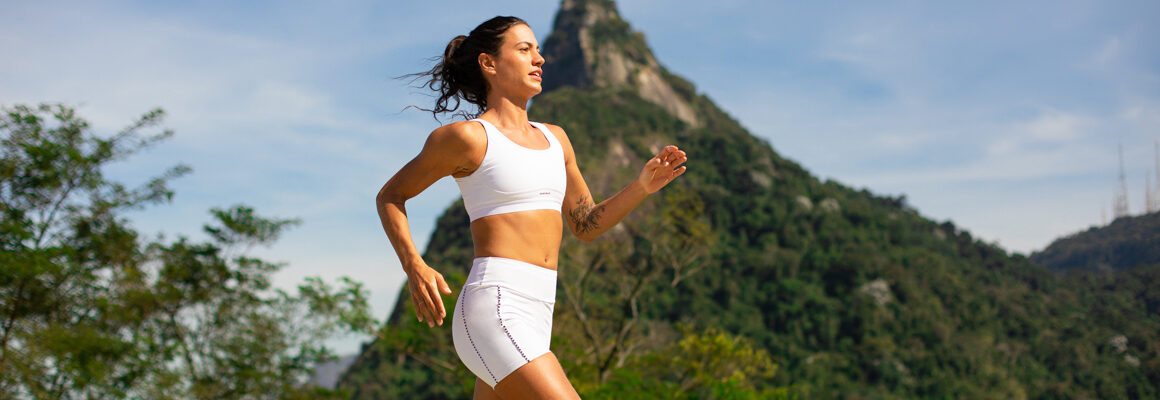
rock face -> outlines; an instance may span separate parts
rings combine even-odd
[[[859,287],[859,292],[866,294],[872,297],[879,306],[889,303],[892,299],[889,284],[885,279],[876,279]]]
[[[699,126],[698,118],[688,100],[694,93],[678,91],[670,75],[657,61],[645,43],[643,34],[636,32],[622,19],[611,1],[603,0],[565,0],[555,20],[555,29],[544,45],[546,62],[545,75],[551,75],[544,83],[545,93],[567,85],[582,89],[595,86],[631,90],[642,98],[660,106],[673,115],[692,126]]]

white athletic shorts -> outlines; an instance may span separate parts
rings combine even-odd
[[[478,377],[492,387],[512,372],[534,359],[549,352],[557,275],[556,271],[520,261],[496,257],[475,258],[466,282],[455,305],[452,323],[453,341],[460,360]]]

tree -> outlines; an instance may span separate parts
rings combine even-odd
[[[769,387],[768,382],[778,369],[765,350],[754,346],[749,340],[713,329],[697,332],[682,326],[682,335],[678,341],[641,355],[631,358],[624,368],[613,371],[606,382],[584,394],[596,398],[635,399],[667,398],[672,399],[784,399],[795,398],[802,392],[800,387]]]
[[[590,245],[578,246],[575,238],[569,237],[561,261],[560,289],[563,293],[562,309],[558,315],[560,340],[574,342],[581,351],[575,358],[573,378],[582,389],[585,385],[605,383],[616,369],[622,368],[630,358],[664,344],[668,331],[652,329],[656,324],[641,311],[703,267],[714,239],[708,224],[701,216],[703,208],[701,200],[679,184],[673,184],[663,193],[664,199],[641,204],[629,221],[618,226],[603,238]]]
[[[269,245],[296,220],[262,218],[246,205],[211,210],[215,222],[204,227],[211,240],[198,243],[181,236],[173,242],[143,241],[122,213],[172,199],[173,193],[167,182],[190,171],[180,164],[134,189],[105,178],[101,168],[173,135],[168,129],[151,135],[142,132],[159,126],[165,114],[161,109],[151,111],[111,138],[98,137],[67,105],[42,105],[33,107],[19,105],[4,109],[0,121],[0,317],[0,398],[263,398],[328,397],[337,393],[301,385],[315,363],[332,358],[321,340],[340,332],[372,332],[376,323],[370,315],[365,291],[360,284],[344,278],[337,289],[316,278],[307,279],[294,294],[271,288],[270,278],[281,266],[245,255],[254,245]]]

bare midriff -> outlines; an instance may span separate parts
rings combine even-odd
[[[502,257],[532,264],[553,270],[557,268],[559,250],[563,232],[563,223],[560,212],[555,210],[531,210],[483,217],[471,222],[471,229],[474,245],[475,257]]]

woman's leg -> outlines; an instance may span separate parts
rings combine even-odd
[[[494,391],[504,400],[543,399],[579,399],[579,395],[567,379],[563,370],[554,354],[549,352],[536,358],[505,377],[495,386]],[[476,396],[480,393],[480,383],[477,379]]]
[[[486,383],[481,379],[477,378],[474,389],[473,400],[501,400],[501,397]]]

